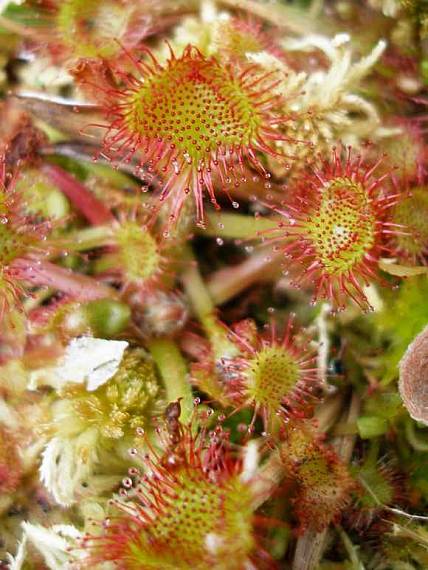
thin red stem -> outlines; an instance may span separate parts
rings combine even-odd
[[[111,223],[115,220],[111,212],[101,201],[73,176],[57,165],[49,164],[44,164],[43,170],[53,183],[69,198],[72,203],[85,217],[92,225],[99,225]]]
[[[41,286],[48,286],[80,300],[92,300],[102,298],[115,296],[115,291],[106,285],[98,282],[89,276],[77,273],[47,261],[32,261],[24,259],[18,259],[13,262],[11,268],[20,280],[29,281],[32,285]]]

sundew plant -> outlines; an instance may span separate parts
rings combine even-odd
[[[23,570],[424,570],[428,569],[428,9],[426,0],[0,0],[0,569]]]

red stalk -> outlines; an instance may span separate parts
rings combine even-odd
[[[28,281],[33,285],[51,287],[80,300],[91,300],[115,296],[115,291],[111,288],[86,275],[75,273],[70,270],[46,261],[31,261],[24,259],[16,259],[10,268],[16,273],[20,280]]]
[[[92,225],[102,225],[114,222],[114,217],[109,209],[81,183],[70,174],[57,165],[49,164],[45,164],[42,169],[55,185],[69,198],[72,203],[85,217]]]

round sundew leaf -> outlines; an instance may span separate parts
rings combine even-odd
[[[41,254],[50,247],[45,239],[50,229],[50,223],[39,223],[23,213],[23,203],[21,195],[15,189],[16,179],[12,179],[11,183],[6,188],[5,181],[5,173],[0,171],[0,321],[3,308],[12,308],[19,300],[21,275],[14,264],[21,261],[24,266],[28,259]]]
[[[105,525],[103,535],[87,539],[91,553],[91,560],[95,563],[113,561],[121,567],[129,569],[196,570],[241,570],[245,568],[276,568],[274,562],[260,546],[254,518],[254,505],[255,493],[252,480],[243,476],[246,468],[224,441],[224,445],[200,432],[195,436],[192,432],[192,426],[184,426],[172,450],[160,457],[144,456],[150,476],[136,474],[134,483],[129,479],[125,488],[134,488],[132,501],[120,498],[112,502],[119,512]]]
[[[249,319],[235,324],[229,331],[230,338],[238,352],[232,355],[222,363],[221,385],[223,389],[222,395],[235,405],[254,408],[255,414],[259,413],[263,417],[266,430],[270,429],[276,415],[305,414],[316,404],[318,380],[315,364],[315,354],[309,346],[304,346],[303,339],[299,332],[293,330],[293,317],[290,317],[284,330],[280,335],[274,322],[264,333],[258,334],[255,322]],[[218,389],[211,392],[208,387],[208,393],[215,398],[220,397],[214,394]],[[308,345],[310,339],[306,339]]]
[[[136,132],[151,139],[168,140],[195,165],[209,153],[217,150],[218,146],[249,145],[262,120],[255,108],[250,96],[230,73],[214,60],[206,59],[195,52],[190,52],[187,57],[171,60],[170,65],[147,80],[134,92],[129,94],[125,103],[128,108],[127,123],[130,132]]]
[[[215,485],[200,473],[191,471],[187,468],[176,473],[175,498],[165,504],[163,511],[140,536],[140,543],[132,545],[132,556],[143,566],[149,562],[157,563],[161,567],[173,567],[175,560],[175,567],[180,569],[201,568],[208,568],[210,541],[213,541],[213,550],[220,554],[223,547],[226,557],[233,549],[235,556],[244,558],[253,546],[252,539],[250,498],[246,486],[239,482],[239,478],[231,478],[226,485]],[[181,552],[180,560],[176,559],[177,552]],[[238,568],[231,561],[230,568]]]
[[[319,195],[318,205],[306,223],[307,238],[314,247],[315,255],[325,272],[331,275],[344,274],[362,261],[366,253],[373,247],[375,240],[375,216],[364,187],[348,178],[337,178],[323,188]]]
[[[298,358],[282,347],[274,346],[264,348],[251,359],[248,364],[248,369],[245,374],[248,395],[259,405],[264,406],[270,411],[275,412],[280,408],[282,400],[293,392],[301,376],[301,372]]]
[[[283,251],[300,271],[293,282],[314,288],[313,301],[329,300],[334,310],[343,309],[349,299],[364,310],[369,309],[371,305],[364,289],[373,281],[383,281],[379,273],[378,261],[384,253],[392,251],[384,245],[397,232],[389,221],[389,211],[396,202],[396,198],[383,183],[386,175],[376,178],[374,174],[379,162],[373,166],[364,163],[360,157],[352,158],[351,153],[344,159],[334,149],[331,160],[325,160],[317,170],[306,173],[296,185],[291,204],[284,204],[284,208],[275,210],[288,220],[273,231],[276,240],[283,238]]]
[[[32,246],[34,241],[31,234],[22,232],[13,223],[13,219],[7,216],[4,216],[0,225],[0,265],[5,266],[11,263],[15,259],[25,254],[28,249]]]
[[[354,482],[345,465],[333,451],[321,443],[317,439],[315,431],[302,423],[293,424],[286,433],[286,439],[281,450],[281,458],[288,474],[292,475],[297,484],[297,494],[294,500],[294,508],[302,529],[313,527],[320,531],[327,527],[332,521],[339,518],[342,510],[350,501],[350,492],[354,486]]]
[[[399,365],[399,391],[405,406],[410,415],[413,419],[422,423],[428,426],[428,327],[426,327],[414,340],[409,346]]]
[[[250,165],[264,177],[270,177],[256,153],[277,155],[276,142],[282,137],[278,125],[288,119],[280,114],[279,73],[267,73],[250,64],[235,67],[212,57],[206,57],[194,46],[188,45],[179,57],[171,52],[171,57],[163,64],[159,63],[151,52],[145,50],[146,58],[140,61],[133,60],[136,72],[120,78],[124,86],[99,95],[108,126],[104,140],[103,152],[113,160],[130,160],[133,155],[137,156],[148,176],[154,175],[163,177],[162,200],[174,193],[173,218],[177,215],[183,204],[187,194],[193,194],[196,203],[198,221],[203,220],[203,197],[206,192],[217,207],[216,192],[218,187],[224,190],[241,184],[246,178],[244,165]]]
[[[357,476],[360,481],[367,492],[361,496],[360,501],[362,506],[372,508],[379,507],[379,505],[389,505],[393,504],[396,492],[394,485],[394,479],[389,469],[382,468],[382,465],[374,465],[367,463],[357,471]]]

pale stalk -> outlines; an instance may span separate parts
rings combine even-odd
[[[212,299],[216,305],[222,305],[241,293],[246,289],[256,283],[262,281],[271,281],[275,275],[279,274],[279,268],[282,262],[283,256],[283,252],[272,252],[272,247],[265,247],[257,250],[249,258],[237,265],[221,269],[213,273],[208,279],[207,286]]]
[[[193,410],[193,399],[191,386],[189,381],[186,363],[176,344],[173,340],[166,338],[153,339],[148,343],[148,347],[161,375],[166,391],[166,397],[169,403],[174,402],[180,399],[181,407],[181,421],[186,424],[190,421]]]
[[[50,258],[58,256],[57,255],[58,250],[64,250],[68,252],[78,252],[106,246],[110,245],[114,245],[115,241],[114,236],[114,231],[112,226],[92,226],[86,228],[70,232],[66,236],[49,240],[49,245],[52,250],[49,254]]]
[[[208,212],[206,216],[206,228],[202,229],[198,229],[198,233],[203,236],[214,237],[225,239],[259,240],[262,233],[275,228],[278,226],[278,221],[272,218],[254,216],[225,212]]]
[[[55,184],[90,223],[95,225],[111,223],[115,220],[114,216],[101,200],[100,200],[88,189],[72,175],[58,166],[53,164],[43,164],[42,169],[43,173]]]
[[[215,358],[221,358],[229,355],[235,351],[234,347],[227,337],[226,329],[219,324],[215,311],[215,306],[209,291],[206,286],[198,268],[197,263],[189,247],[187,247],[185,255],[187,260],[187,266],[181,276],[185,291],[194,313],[201,323],[212,345]]]

